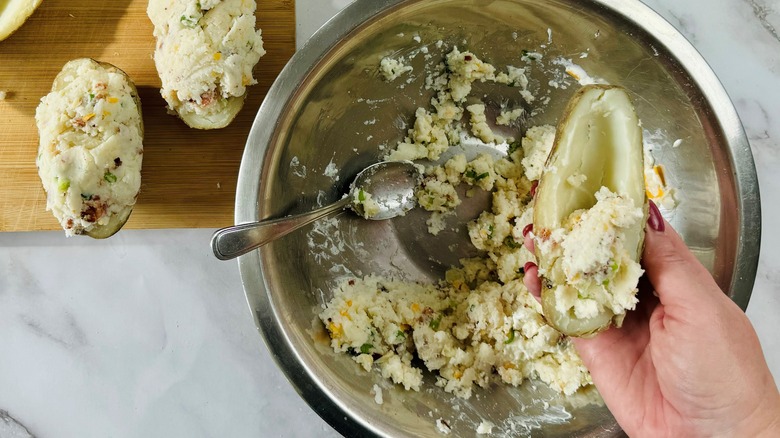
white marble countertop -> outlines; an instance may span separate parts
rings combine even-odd
[[[219,262],[212,256],[208,244],[212,230],[141,231],[126,230],[104,242],[81,238],[65,239],[62,232],[0,233],[0,409],[25,425],[37,437],[164,437],[334,436],[338,435],[303,402],[275,365],[254,326],[244,298],[236,263]],[[755,325],[774,376],[780,381],[780,234],[775,224],[780,216],[780,27],[780,3],[776,0],[645,0],[675,26],[698,48],[725,85],[746,127],[757,164],[763,212],[762,248],[758,276],[747,314]],[[351,0],[297,0],[298,40],[303,42],[329,17]],[[12,428],[0,413],[0,437],[11,436]]]

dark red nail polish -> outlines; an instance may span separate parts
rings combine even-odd
[[[533,231],[533,225],[532,223],[525,226],[522,231],[522,235],[525,237],[531,232]]]
[[[524,271],[526,274],[529,270],[529,269],[537,267],[537,266],[535,263],[531,262],[526,262],[524,266]]]
[[[538,185],[538,180],[534,180],[536,181],[533,181],[530,189],[530,193],[532,197],[535,197],[535,195]]]
[[[665,223],[660,211],[654,202],[651,200],[649,203],[649,213],[648,224],[650,228],[656,231],[661,232],[665,232]]]

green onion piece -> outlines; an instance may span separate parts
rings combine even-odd
[[[434,329],[432,330],[437,330],[440,324],[441,320],[441,316],[438,317],[438,318],[431,320],[431,322],[429,324],[430,328]]]
[[[71,183],[70,180],[66,179],[63,180],[58,182],[58,188],[60,192],[66,192],[69,188]]]
[[[358,198],[359,202],[364,202],[366,199],[365,192],[362,190],[364,189],[360,189],[358,193]]]
[[[398,330],[396,335],[397,335],[398,338],[404,338],[406,337],[406,333],[404,331],[400,330]]]
[[[369,343],[366,343],[362,345],[361,344],[360,351],[363,354],[368,354],[372,350],[374,346],[373,345]]]
[[[515,241],[513,237],[511,236],[507,236],[504,240],[504,244],[511,249],[517,249],[522,247],[522,245]]]
[[[107,171],[104,175],[104,180],[108,182],[109,183],[115,183],[117,180],[117,176],[112,173]]]
[[[521,141],[515,141],[509,145],[507,153],[510,155],[512,154],[516,151],[521,147]]]
[[[508,344],[512,343],[515,339],[515,330],[510,330],[509,335],[508,333],[507,339],[504,343],[504,344]]]
[[[194,28],[197,24],[199,20],[195,17],[182,15],[180,18],[180,21],[184,27],[190,28]]]
[[[90,200],[92,195],[90,194],[81,193],[81,195],[80,195],[83,200]]]

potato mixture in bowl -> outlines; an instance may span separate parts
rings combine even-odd
[[[437,386],[460,397],[470,398],[477,386],[486,387],[494,380],[517,386],[529,378],[541,380],[558,392],[571,394],[593,382],[569,340],[546,322],[539,302],[530,295],[523,282],[525,264],[537,258],[522,244],[533,220],[534,200],[532,188],[543,172],[555,138],[555,128],[547,125],[528,128],[522,139],[505,138],[490,128],[483,103],[476,102],[471,92],[474,81],[499,83],[527,94],[528,81],[522,68],[510,67],[502,73],[470,52],[461,52],[455,47],[427,83],[437,93],[428,109],[418,108],[414,123],[403,140],[387,155],[387,159],[438,160],[427,166],[425,179],[417,194],[420,206],[432,213],[428,223],[429,232],[435,235],[445,227],[445,220],[461,202],[456,188],[463,183],[471,187],[466,194],[483,189],[491,193],[491,207],[467,225],[471,243],[485,256],[461,260],[461,266],[453,267],[438,284],[424,284],[373,276],[343,280],[319,316],[331,336],[331,345],[335,351],[350,354],[367,372],[374,368],[384,377],[407,389],[421,390],[424,368],[435,373]],[[469,161],[462,153],[445,158],[451,146],[459,144],[465,135],[475,138],[500,153],[482,153]],[[505,108],[498,117],[504,119],[521,117],[523,108]],[[631,298],[635,292],[640,270],[634,273]]]

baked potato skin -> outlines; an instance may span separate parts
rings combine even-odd
[[[580,197],[576,194],[566,193],[566,179],[572,175],[571,167],[561,163],[568,161],[578,161],[570,157],[583,153],[596,153],[603,160],[613,160],[595,174],[586,174],[589,180],[602,182],[614,179],[603,169],[623,169],[619,178],[611,183],[610,190],[626,193],[642,211],[643,218],[628,233],[630,241],[628,251],[631,259],[638,263],[641,257],[644,241],[644,228],[649,210],[643,180],[644,156],[641,128],[638,117],[625,89],[618,86],[597,84],[583,87],[572,98],[566,108],[557,129],[555,141],[544,168],[556,170],[544,172],[537,187],[534,214],[534,232],[538,239],[546,239],[554,229],[561,228],[566,217],[576,210],[591,208],[594,204],[592,197]],[[608,308],[603,308],[595,317],[577,318],[570,312],[559,312],[555,292],[557,287],[565,285],[566,279],[552,269],[553,265],[560,262],[540,249],[540,245],[536,245],[536,254],[541,272],[542,294],[541,298],[544,315],[548,323],[562,333],[573,337],[590,337],[613,326],[621,327],[625,312],[617,314]],[[608,118],[614,127],[623,122],[626,135],[599,151],[577,151],[572,149],[584,145],[571,137],[577,129],[570,127],[590,116]],[[607,92],[619,94],[618,101],[628,116],[625,120],[615,120],[612,114],[595,114],[590,109],[595,95],[599,101]],[[583,190],[590,193],[599,189],[596,185]]]
[[[39,150],[38,168],[50,201],[46,204],[51,205],[52,187],[46,183],[42,169],[52,165],[49,161],[58,156],[64,155],[59,150],[51,152],[58,140],[45,130],[49,127],[44,119],[56,118],[44,111],[52,106],[44,103],[50,95],[57,96],[73,84],[85,70],[103,73],[107,75],[118,75],[122,86],[120,95],[112,95],[118,91],[105,83],[105,98],[124,107],[122,99],[129,98],[133,103],[128,110],[133,123],[129,128],[137,130],[138,145],[120,144],[105,162],[98,162],[99,154],[94,154],[95,164],[104,169],[115,169],[123,165],[122,159],[127,170],[129,164],[138,165],[130,170],[130,179],[136,182],[140,189],[140,173],[144,130],[140,97],[134,84],[126,73],[112,64],[87,58],[73,60],[66,63],[53,81],[51,93],[43,98],[36,114],[41,142]],[[77,225],[70,229],[67,224],[73,224],[75,218],[60,217],[56,214],[67,234],[81,234],[98,239],[108,238],[118,232],[129,219],[139,192],[136,188],[131,195],[130,201],[120,204],[112,204],[112,197],[106,197],[98,207],[92,208],[82,205],[87,211],[82,210],[81,219],[94,216],[97,220],[92,224],[85,227]],[[98,174],[98,179],[105,179],[96,183],[106,186],[116,182],[115,174]],[[73,135],[84,140],[84,144],[75,143],[72,147],[84,147],[88,140],[95,143],[96,139],[88,139],[86,133]],[[67,114],[77,110],[73,107],[65,108],[58,107]],[[93,196],[87,198],[81,193],[82,200],[93,201]],[[84,87],[76,92],[88,93],[90,90]],[[111,135],[100,143],[112,141]],[[107,215],[107,219],[97,223],[99,219]],[[111,111],[104,111],[104,115],[110,116]],[[102,96],[89,94],[99,100]],[[78,133],[78,126],[74,126],[73,131]],[[69,182],[65,192],[71,188]],[[94,188],[96,182],[91,181]],[[66,195],[62,193],[54,196]]]
[[[0,28],[0,41],[4,40],[18,30],[41,4],[43,0],[6,0],[6,2],[0,1]]]

